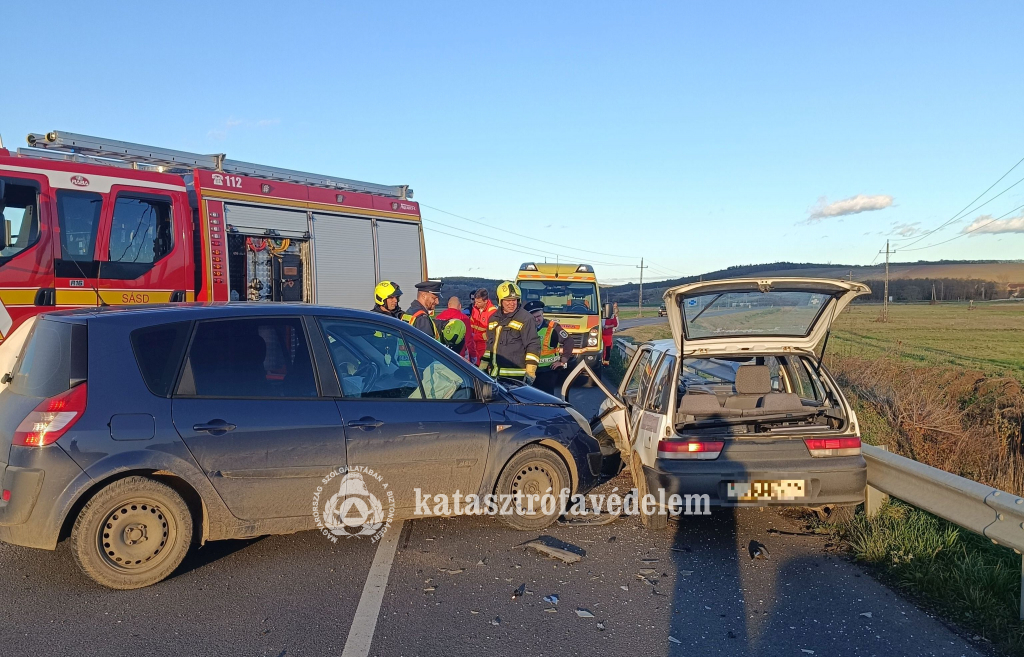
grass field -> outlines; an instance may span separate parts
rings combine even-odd
[[[973,311],[967,304],[891,304],[889,323],[880,323],[881,305],[855,305],[850,307],[836,320],[828,351],[831,356],[861,356],[868,357],[893,356],[921,365],[949,365],[982,371],[988,375],[1010,375],[1024,381],[1024,303],[1011,302],[1001,303],[975,304]],[[641,341],[671,337],[667,323],[624,330],[619,334]]]
[[[858,356],[873,357],[889,355],[924,365],[947,365],[981,370],[988,375],[1010,375],[1024,381],[1024,303],[1000,303],[976,304],[972,311],[967,304],[890,304],[890,322],[880,323],[881,305],[853,305],[837,318],[828,350],[834,356]]]

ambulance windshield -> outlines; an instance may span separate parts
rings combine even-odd
[[[572,282],[524,280],[518,282],[522,291],[524,304],[530,301],[539,300],[545,303],[545,313],[588,315],[594,315],[599,313],[597,291],[596,284],[591,282]]]

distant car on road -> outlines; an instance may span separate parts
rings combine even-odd
[[[532,388],[494,381],[410,325],[378,314],[316,306],[239,304],[66,311],[41,315],[24,345],[9,387],[0,394],[0,541],[50,550],[69,535],[75,559],[88,576],[107,587],[127,589],[153,584],[172,574],[192,545],[212,540],[294,532],[319,527],[313,509],[378,516],[393,493],[396,519],[414,515],[419,487],[428,495],[544,493],[548,489],[584,492],[598,481],[602,453],[584,418],[565,403]],[[517,529],[536,531],[555,521],[559,509],[530,508],[501,518]],[[365,482],[378,475],[389,493],[368,501]],[[364,468],[358,477],[323,480],[343,466]],[[349,503],[347,494],[363,497]]]
[[[661,304],[658,311],[658,317],[667,317],[668,315],[668,311],[666,305],[667,304]]]
[[[600,385],[608,397],[591,427],[610,430],[641,494],[691,496],[698,505],[748,506],[787,505],[818,507],[855,505],[863,501],[866,475],[857,416],[814,350],[826,337],[833,319],[856,297],[870,292],[867,286],[853,281],[782,277],[774,280],[738,279],[696,283],[671,288],[665,293],[673,339],[640,344],[616,393]],[[648,528],[663,528],[668,518],[664,508],[641,516]],[[582,368],[570,375],[565,391]]]

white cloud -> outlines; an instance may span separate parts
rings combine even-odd
[[[894,223],[892,226],[892,230],[891,235],[896,235],[902,237],[912,237],[917,235],[923,231],[920,227],[920,222],[915,222],[911,223]]]
[[[995,219],[990,215],[983,215],[978,217],[968,226],[963,229],[961,233],[982,234],[1024,233],[1024,211],[1019,216],[1002,219]]]
[[[825,197],[821,197],[812,209],[805,223],[810,224],[817,223],[827,218],[856,214],[868,211],[876,211],[890,207],[893,203],[893,197],[889,195],[877,195],[869,196],[861,194],[853,197],[829,203]]]

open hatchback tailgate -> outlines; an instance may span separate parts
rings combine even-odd
[[[737,278],[693,283],[670,288],[664,295],[672,334],[677,348],[684,356],[713,354],[732,354],[796,350],[811,351],[824,338],[836,316],[856,297],[870,293],[870,289],[862,283],[835,279],[800,278]]]

